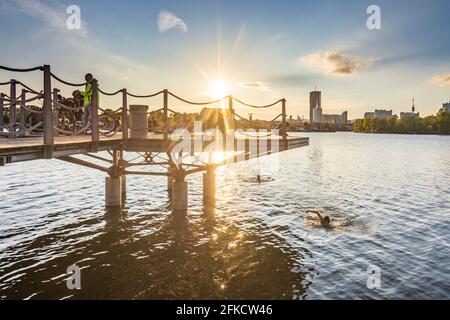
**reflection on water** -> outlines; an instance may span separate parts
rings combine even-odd
[[[104,177],[101,173],[55,161],[40,161],[10,165],[0,169],[2,204],[0,219],[0,297],[4,299],[44,299],[126,298],[137,299],[169,298],[208,299],[425,298],[446,298],[450,296],[448,269],[450,262],[449,248],[450,178],[450,142],[448,137],[333,134],[312,134],[310,147],[282,153],[278,160],[268,157],[218,169],[216,209],[202,207],[201,175],[190,176],[190,208],[187,217],[173,215],[169,212],[165,178],[159,177],[128,177],[127,207],[122,212],[104,211]],[[74,264],[81,268],[81,291],[71,291],[66,288],[67,267]],[[366,287],[368,265],[381,267],[382,289],[375,291]],[[304,212],[312,208],[331,217],[334,229],[324,229],[315,216]]]
[[[77,222],[64,224],[32,239],[17,244],[2,251],[1,288],[2,298],[14,299],[33,298],[67,299],[102,298],[150,299],[157,298],[177,299],[181,298],[198,299],[241,299],[250,297],[261,299],[288,299],[301,297],[305,292],[303,285],[302,257],[293,250],[280,248],[285,246],[282,239],[271,236],[263,231],[259,234],[250,233],[216,216],[214,209],[210,208],[202,212],[192,212],[189,218],[158,210],[143,213],[131,212],[127,209],[123,211],[109,211],[90,219],[81,219]],[[66,268],[74,263],[81,268],[82,291],[71,291],[66,288]],[[67,212],[62,211],[55,214],[62,219]],[[267,281],[261,282],[266,277]]]

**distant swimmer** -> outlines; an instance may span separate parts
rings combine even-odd
[[[312,213],[317,214],[320,220],[321,225],[326,228],[330,228],[331,226],[331,218],[328,216],[322,217],[322,215],[317,211],[313,210],[309,210],[305,212],[308,213]]]
[[[261,181],[261,176],[259,175],[257,175],[257,182],[260,183],[261,183],[262,179]]]

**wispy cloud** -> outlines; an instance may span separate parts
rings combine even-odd
[[[238,83],[239,87],[246,89],[261,90],[259,91],[273,92],[273,91],[267,82],[259,81],[245,81],[247,82],[242,82]]]
[[[362,70],[372,66],[379,60],[377,59],[365,58],[353,56],[339,51],[333,52],[324,52],[314,53],[300,58],[300,62],[307,65],[311,66],[318,67],[325,70],[327,74],[336,75],[349,75],[357,73]]]
[[[39,19],[45,23],[45,28],[55,31],[64,32],[81,35],[87,35],[88,32],[86,23],[82,22],[82,27],[79,31],[69,30],[67,29],[66,22],[68,17],[66,13],[66,6],[61,3],[55,3],[51,6],[40,1],[36,0],[3,0],[9,3],[8,7],[11,9],[26,15]]]
[[[0,4],[7,3],[8,15],[25,15],[42,23],[41,29],[33,29],[33,33],[29,35],[32,40],[39,42],[44,36],[48,50],[43,52],[39,51],[32,58],[39,57],[38,63],[52,62],[53,71],[67,80],[75,82],[77,74],[89,71],[104,79],[102,83],[106,82],[123,86],[127,83],[145,83],[146,77],[153,74],[154,69],[148,64],[139,62],[129,57],[118,54],[102,46],[101,41],[88,33],[86,23],[82,21],[82,32],[67,29],[66,22],[68,15],[66,11],[66,5],[56,0],[49,4],[39,0],[0,0]],[[42,54],[46,60],[42,61]]]
[[[432,77],[431,82],[436,85],[443,87],[446,86],[450,86],[450,74],[442,74],[440,75],[436,75]]]
[[[173,29],[179,29],[182,33],[186,33],[188,30],[188,28],[185,22],[174,14],[165,10],[162,10],[159,14],[158,22],[158,26],[160,31],[163,32]]]

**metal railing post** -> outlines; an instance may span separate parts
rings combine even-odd
[[[51,79],[51,74],[50,65],[44,65],[43,75],[44,79],[44,103],[43,107],[44,117],[44,159],[52,159],[54,141],[53,128],[53,120],[52,101],[51,94],[52,96]]]
[[[11,81],[10,88],[10,98],[11,102],[9,107],[10,111],[9,114],[10,134],[10,138],[15,140],[16,136],[16,86],[16,80],[12,79]]]
[[[26,99],[26,90],[24,89],[22,89],[21,93],[21,97],[20,114],[20,124],[21,124],[23,129],[25,129],[25,115],[26,109],[25,111]]]
[[[98,81],[94,78],[92,85],[92,98],[91,102],[92,114],[92,123],[91,127],[92,143],[92,152],[98,152],[99,138],[99,133],[98,112]]]
[[[122,92],[123,97],[122,106],[122,138],[125,144],[127,143],[128,137],[128,109],[127,94],[127,90],[125,87]]]
[[[163,108],[163,141],[164,149],[167,149],[168,145],[169,145],[168,140],[169,132],[169,128],[168,109],[168,90],[166,89],[164,89],[164,93]]]
[[[284,150],[288,150],[287,131],[287,122],[286,103],[286,99],[283,99],[282,102],[282,134],[283,140]]]

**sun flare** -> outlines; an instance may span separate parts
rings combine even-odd
[[[208,94],[211,98],[215,99],[219,99],[223,98],[229,94],[229,89],[230,91],[229,85],[225,79],[223,78],[218,78],[209,84],[209,87]]]

